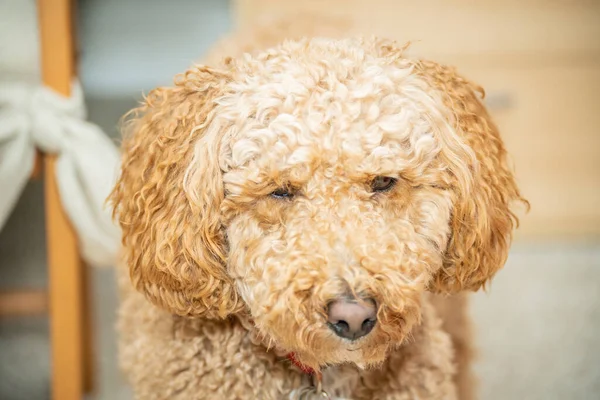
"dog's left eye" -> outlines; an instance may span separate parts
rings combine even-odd
[[[390,177],[384,176],[376,176],[371,182],[371,190],[374,192],[384,192],[390,190],[396,183],[398,179]]]
[[[270,196],[275,198],[282,199],[287,199],[291,198],[295,195],[294,194],[290,189],[286,188],[279,188],[272,192],[271,192]]]

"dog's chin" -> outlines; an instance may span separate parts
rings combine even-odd
[[[283,353],[294,353],[294,358],[303,365],[311,368],[315,370],[319,370],[325,367],[351,363],[362,369],[374,368],[379,366],[385,361],[390,350],[400,345],[403,340],[391,341],[389,337],[379,332],[374,332],[367,337],[354,341],[339,338],[327,332],[320,338],[315,337],[308,343],[298,343],[289,347],[286,346],[287,350],[279,349]]]

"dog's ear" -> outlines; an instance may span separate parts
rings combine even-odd
[[[225,269],[226,251],[220,217],[220,205],[224,195],[220,168],[217,161],[221,134],[213,122],[214,99],[221,94],[224,86],[230,78],[227,72],[221,72],[198,66],[177,77],[174,87],[156,89],[149,93],[142,105],[125,117],[122,168],[120,177],[109,199],[114,207],[114,213],[122,228],[125,257],[133,285],[155,304],[177,315],[222,318],[240,309],[237,293]]]
[[[445,138],[446,143],[457,142],[444,147],[453,181],[454,201],[450,226],[451,232],[442,267],[434,277],[431,289],[440,292],[456,292],[462,290],[476,290],[485,285],[506,262],[514,228],[518,225],[518,220],[512,210],[515,203],[523,202],[528,208],[528,203],[522,198],[507,162],[507,154],[497,129],[491,120],[482,102],[483,90],[457,74],[454,69],[431,62],[420,62],[415,65],[415,71],[421,75],[433,89],[444,106],[449,125],[449,137]]]

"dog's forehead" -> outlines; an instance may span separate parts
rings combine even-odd
[[[247,55],[236,62],[232,81],[229,88],[232,94],[241,96],[245,102],[257,102],[256,107],[263,105],[275,105],[274,100],[284,101],[288,107],[292,103],[297,106],[308,98],[315,98],[313,94],[329,93],[327,100],[363,100],[385,93],[393,93],[400,82],[412,73],[414,62],[408,59],[381,54],[376,45],[353,41],[334,41],[314,39],[307,42],[287,42],[280,46],[254,56]]]
[[[327,160],[333,163],[365,163],[366,159],[382,160],[410,147],[411,143],[430,132],[430,124],[423,109],[423,101],[427,102],[429,87],[414,71],[414,62],[407,59],[390,60],[371,48],[349,42],[318,42],[296,43],[266,52],[256,57],[247,57],[238,67],[238,73],[228,86],[217,113],[231,127],[228,141],[231,167],[241,166],[260,159],[272,165],[272,160],[277,159],[287,166]]]

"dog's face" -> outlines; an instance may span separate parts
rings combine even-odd
[[[294,351],[307,363],[352,361],[363,364],[382,360],[389,345],[399,343],[419,316],[419,298],[435,271],[441,268],[450,230],[450,219],[453,197],[449,189],[451,179],[438,136],[440,128],[427,111],[438,106],[426,91],[427,85],[414,74],[410,62],[387,64],[383,58],[364,53],[356,54],[335,53],[335,48],[325,52],[326,56],[315,51],[302,53],[299,60],[285,54],[260,59],[244,66],[254,72],[252,79],[236,78],[216,110],[215,125],[228,132],[222,139],[220,157],[225,193],[222,209],[229,248],[228,271],[260,331],[277,345]],[[376,324],[370,333],[357,340],[339,337],[328,323],[327,309],[331,303],[345,298],[370,301],[377,309]]]
[[[126,142],[123,174],[112,196],[121,220],[133,281],[152,301],[178,314],[216,318],[236,313],[247,313],[266,342],[284,351],[294,352],[304,364],[314,367],[345,362],[366,366],[382,362],[389,348],[399,345],[419,320],[421,296],[425,290],[448,291],[479,288],[504,262],[514,221],[508,203],[521,198],[504,161],[504,149],[471,85],[446,68],[403,58],[400,50],[380,42],[314,40],[289,43],[254,57],[230,61],[225,72],[195,68],[182,77],[179,86],[150,96],[140,118],[133,121],[131,138]]]

